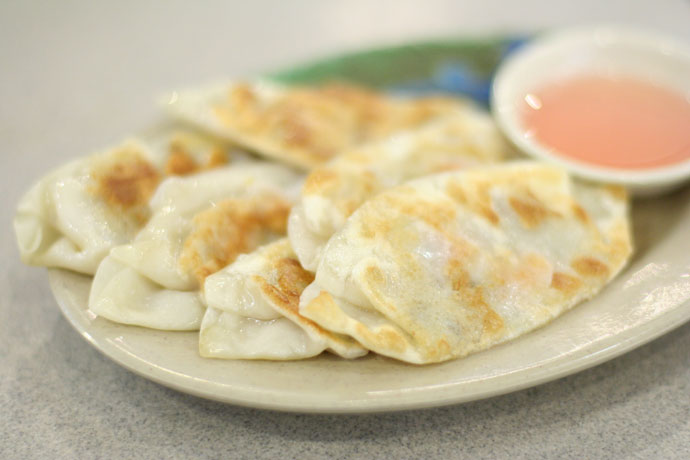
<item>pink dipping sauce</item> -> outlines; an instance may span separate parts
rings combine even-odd
[[[612,78],[596,76],[583,76],[546,86],[525,96],[523,122],[530,136],[543,145],[566,157],[590,164],[622,169],[641,169],[667,166],[690,159],[690,101],[680,93],[632,78]]]

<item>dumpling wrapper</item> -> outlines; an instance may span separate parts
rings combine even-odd
[[[153,132],[139,140],[133,139],[105,152],[76,160],[51,172],[32,187],[20,200],[14,225],[21,257],[26,264],[64,268],[87,274],[95,273],[97,266],[113,247],[130,241],[146,222],[150,214],[148,202],[161,180],[167,175],[184,175],[226,164],[235,153],[226,141],[220,141],[207,135],[179,129],[175,127],[165,127]]]
[[[391,189],[363,204],[328,242],[313,283],[305,289],[300,301],[300,313],[328,330],[349,335],[374,352],[412,363],[433,363],[467,355],[511,339],[543,325],[576,304],[593,296],[622,269],[632,251],[627,196],[621,188],[579,184],[558,168],[539,163],[521,162],[426,177]]]
[[[198,90],[188,90],[173,93],[166,104],[173,115],[250,149],[261,155],[305,169],[311,169],[353,146],[384,137],[401,130],[418,127],[440,115],[463,107],[468,103],[447,97],[400,98],[349,85],[331,84],[320,87],[288,87],[272,82],[259,80],[254,82],[236,82]]]
[[[205,305],[198,290],[186,291],[167,289],[147,278],[134,269],[119,261],[111,256],[107,256],[99,266],[91,287],[89,302],[89,309],[101,317],[124,324],[134,325],[163,330],[192,331],[198,329],[205,310]]]
[[[199,353],[204,357],[231,359],[258,359],[291,360],[308,358],[319,354],[327,349],[345,358],[354,358],[365,355],[368,351],[349,337],[327,331],[300,315],[298,311],[299,297],[305,287],[313,281],[313,274],[303,269],[297,260],[286,237],[258,249],[250,254],[240,255],[234,263],[207,278],[204,287],[204,297],[208,308],[202,322],[199,338]]]
[[[116,322],[169,330],[195,330],[199,328],[204,309],[200,307],[199,289],[206,277],[230,263],[239,255],[283,236],[285,232],[287,216],[298,191],[301,177],[294,171],[278,164],[250,163],[227,167],[183,178],[170,178],[162,183],[150,203],[153,215],[131,243],[113,248],[96,273],[89,300],[89,309],[96,314]],[[175,297],[175,305],[166,310],[158,299]],[[182,295],[191,292],[195,295]]]
[[[288,233],[290,240],[303,267],[311,271],[316,271],[324,246],[331,236],[344,224],[346,219],[367,199],[386,189],[411,179],[434,173],[476,166],[503,160],[509,149],[504,139],[488,114],[476,108],[468,107],[448,114],[418,130],[403,132],[382,141],[369,144],[346,152],[312,171],[305,180],[300,201],[294,207],[289,218]]]

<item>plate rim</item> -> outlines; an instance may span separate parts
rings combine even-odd
[[[298,413],[331,414],[392,412],[440,407],[480,400],[514,392],[556,380],[601,364],[647,343],[690,321],[690,301],[684,302],[652,319],[588,345],[569,354],[559,355],[552,366],[528,367],[506,374],[501,374],[482,380],[493,384],[507,379],[509,383],[501,386],[487,385],[487,389],[467,393],[462,391],[464,384],[460,382],[439,387],[416,388],[414,398],[397,399],[395,394],[385,397],[366,399],[325,400],[315,395],[306,397],[302,395],[296,400],[287,399],[279,394],[261,389],[236,388],[231,385],[198,379],[155,365],[121,349],[89,330],[77,313],[80,306],[74,304],[68,296],[60,295],[66,289],[62,285],[66,276],[85,276],[65,269],[49,268],[48,273],[49,285],[63,315],[82,338],[108,358],[133,373],[171,389],[203,398],[234,405],[259,409]],[[124,330],[132,326],[112,324]],[[217,392],[220,387],[226,390],[221,393]]]

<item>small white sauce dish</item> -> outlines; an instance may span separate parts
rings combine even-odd
[[[521,113],[525,97],[536,88],[571,77],[596,73],[601,74],[623,75],[646,80],[680,92],[690,101],[690,49],[684,44],[650,32],[617,26],[596,26],[585,28],[569,29],[540,36],[507,58],[499,69],[493,82],[491,108],[496,121],[505,134],[522,152],[535,158],[559,164],[575,175],[585,179],[624,185],[636,196],[656,195],[676,188],[690,179],[690,159],[670,165],[645,169],[628,170],[594,165],[567,158],[555,151],[540,144],[532,138],[522,124]]]

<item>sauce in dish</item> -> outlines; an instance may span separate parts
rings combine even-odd
[[[592,75],[576,77],[543,87],[525,96],[522,120],[528,135],[541,144],[561,155],[580,162],[620,169],[644,169],[668,166],[690,159],[690,95],[686,98],[683,94],[633,78],[612,78]]]

